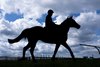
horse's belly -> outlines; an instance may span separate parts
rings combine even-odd
[[[59,43],[63,41],[63,42],[67,40],[67,36],[65,34],[65,36],[60,33],[57,33],[53,31],[51,34],[51,32],[47,32],[40,35],[42,36],[38,36],[41,38],[39,39],[47,43],[58,43],[59,41]]]
[[[41,40],[46,43],[50,43],[54,44],[58,42],[59,41],[49,40]]]
[[[45,37],[39,40],[42,40],[43,42],[50,43],[60,43],[66,41],[66,38],[61,37],[57,37],[53,36],[55,37]]]

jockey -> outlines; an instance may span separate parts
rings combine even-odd
[[[53,28],[55,24],[52,20],[52,16],[54,12],[52,12],[54,11],[50,9],[49,11],[48,9],[48,15],[46,17],[45,22],[45,26],[48,30],[49,27],[49,29]]]

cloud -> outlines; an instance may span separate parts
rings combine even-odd
[[[100,18],[99,20],[100,16],[100,15],[95,12],[88,12],[86,13],[81,13],[79,17],[75,18],[77,19],[75,20],[81,24],[81,28],[78,35],[80,36],[78,37],[81,43],[82,42],[91,42],[96,41],[96,38],[98,40],[99,35],[95,34],[99,32],[98,28],[99,30],[100,28],[99,24]]]
[[[20,0],[20,2],[16,0],[9,0],[11,1],[7,0],[2,1],[0,2],[1,6],[1,10],[2,8],[5,12],[6,10],[6,13],[13,12],[15,12],[19,9],[22,14],[23,12],[25,16],[23,17],[30,17],[35,16],[36,18],[43,14],[44,13],[46,13],[44,12],[51,8],[52,9],[53,9],[55,13],[59,14],[63,14],[63,15],[71,13],[79,13],[85,11],[92,11],[99,10],[100,9],[99,5],[100,6],[99,2],[100,2],[99,0],[93,0],[89,1],[85,0],[84,1],[76,0],[69,0],[71,1],[67,0],[62,0],[64,1],[58,0],[54,0],[56,1],[51,0],[45,1],[47,0],[40,0],[42,1],[38,0],[27,0],[29,1],[25,0]]]
[[[100,10],[100,6],[99,2],[100,2],[99,0],[93,0],[89,1],[85,0],[84,1],[78,0],[43,0],[19,0],[21,1],[15,0],[0,0],[0,48],[0,55],[5,56],[21,56],[22,50],[21,50],[27,43],[27,42],[23,40],[17,43],[15,43],[11,48],[11,46],[7,41],[8,38],[14,38],[20,34],[23,29],[28,28],[35,26],[43,26],[45,25],[41,25],[37,20],[38,18],[41,19],[42,18],[44,14],[46,14],[48,9],[52,9],[54,10],[54,14],[53,16],[56,23],[59,24],[66,18],[70,15],[74,15],[74,19],[81,25],[81,28],[79,30],[71,28],[68,34],[69,37],[67,42],[72,49],[75,55],[76,56],[80,57],[84,56],[84,53],[87,56],[92,56],[92,53],[94,54],[96,58],[98,55],[95,50],[91,48],[89,50],[86,48],[78,45],[81,43],[92,44],[100,45],[100,36],[99,31],[100,27],[99,24],[100,26],[99,20],[100,22],[100,14],[97,13],[96,10]],[[53,54],[54,46],[51,46],[51,44],[44,43],[40,41],[37,44],[36,51],[35,55],[42,54],[48,54],[52,55]],[[20,14],[23,14],[23,17],[21,18],[19,18],[11,22],[6,19],[5,18],[6,14],[16,13],[19,14],[18,11],[19,9]],[[66,57],[66,55],[67,53],[67,56],[70,56],[69,52],[65,50],[62,46],[59,50],[58,55],[62,55]],[[88,51],[91,52],[91,54],[88,54]],[[29,56],[29,53],[27,53],[27,56]],[[43,24],[45,24],[44,22]],[[8,49],[8,53],[7,51]],[[6,43],[3,43],[4,42]],[[13,49],[15,50],[12,50]],[[94,51],[91,51],[92,50]]]
[[[8,40],[8,38],[12,39],[16,37],[21,33],[23,29],[29,28],[35,26],[40,26],[42,25],[35,20],[37,19],[30,19],[32,20],[23,18],[19,19],[14,20],[16,21],[10,22],[7,20],[3,18],[1,19],[0,20],[0,56],[22,56],[22,51],[23,47],[27,44],[27,41],[23,40],[18,43],[12,44],[15,46],[11,46],[11,44],[9,44],[7,40]],[[28,51],[26,56],[30,56],[29,52]]]
[[[46,8],[50,8],[54,9],[57,14],[63,14],[63,15],[71,13],[78,13],[86,11],[92,11],[99,10],[100,9],[99,5],[100,7],[99,1],[100,3],[100,1],[96,0],[87,1],[87,0],[82,1],[78,0],[72,0],[68,1],[70,0],[66,0],[60,1],[62,0],[57,0],[53,1],[51,0],[52,2],[48,4],[48,3],[45,2],[45,0],[42,0],[41,5],[42,3],[42,7],[43,6]],[[39,2],[39,4],[40,4],[40,3]]]

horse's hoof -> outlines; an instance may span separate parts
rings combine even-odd
[[[76,59],[74,58],[71,60],[76,61]]]
[[[55,61],[55,58],[51,58],[52,61]]]
[[[22,58],[18,59],[18,61],[25,61],[27,59],[25,58]]]
[[[37,63],[37,60],[33,59],[35,60],[31,60],[35,63]]]

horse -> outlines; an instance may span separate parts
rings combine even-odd
[[[53,55],[51,59],[54,60],[59,47],[61,46],[59,45],[63,45],[66,49],[68,49],[71,55],[72,59],[75,59],[75,57],[71,49],[66,42],[68,38],[68,32],[71,27],[79,29],[80,27],[80,25],[71,17],[69,17],[63,21],[60,25],[56,25],[55,23],[55,27],[51,28],[45,28],[44,26],[44,28],[40,26],[37,26],[29,28],[23,30],[19,36],[13,39],[8,39],[8,41],[10,44],[15,43],[19,41],[23,38],[27,38],[28,42],[28,43],[23,49],[23,54],[22,59],[25,59],[25,54],[28,48],[29,49],[30,47],[30,53],[33,61],[35,61],[35,57],[33,53],[36,46],[37,41],[40,40],[44,42],[52,44],[56,44],[55,49]]]

